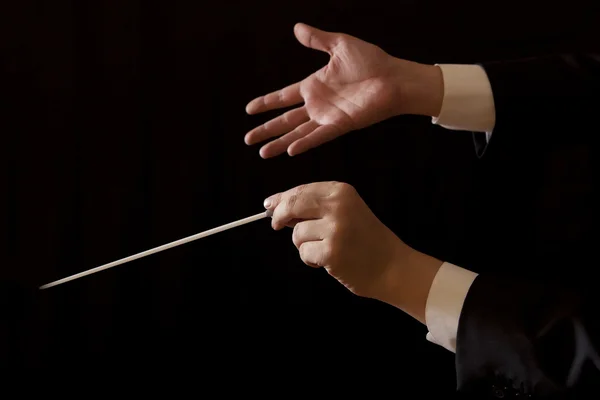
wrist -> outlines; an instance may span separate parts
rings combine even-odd
[[[425,310],[430,288],[437,273],[443,262],[435,258],[419,252],[400,242],[395,252],[395,256],[387,270],[380,289],[375,298],[400,309],[419,321],[425,324]]]
[[[395,106],[395,115],[419,115],[433,117],[437,117],[441,110],[444,94],[444,84],[442,71],[440,67],[433,65],[423,64],[406,60],[396,59],[397,68],[395,68],[394,79],[394,85],[397,95],[398,100]]]

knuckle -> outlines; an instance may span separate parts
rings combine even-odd
[[[344,209],[348,203],[351,203],[356,196],[357,192],[355,188],[351,185],[346,183],[337,183],[336,186],[333,197],[333,201],[332,205],[334,209],[338,211]]]
[[[297,204],[298,200],[298,194],[292,194],[287,198],[286,203],[286,208],[289,210],[293,209],[296,204]]]
[[[339,33],[335,41],[335,45],[336,49],[338,47],[342,49],[348,46],[349,42],[349,36],[343,33]]]
[[[344,182],[333,181],[329,183],[331,187],[329,196],[332,197],[336,198],[340,196],[354,191],[354,187],[353,186],[349,184]]]
[[[306,184],[303,184],[299,185],[295,188],[294,193],[297,195],[299,195],[304,192],[308,189],[308,185]]]
[[[356,191],[356,189],[350,184],[342,182],[340,182],[339,184],[338,182],[339,188],[339,192],[341,193],[348,194],[355,193]]]

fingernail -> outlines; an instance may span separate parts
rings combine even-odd
[[[271,207],[272,203],[272,200],[269,198],[268,198],[264,200],[263,204],[265,208],[267,208]]]

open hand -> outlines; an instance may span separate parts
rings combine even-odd
[[[264,159],[287,152],[291,156],[299,154],[353,130],[360,129],[396,115],[405,114],[418,114],[427,115],[435,112],[435,101],[441,101],[441,74],[437,67],[420,64],[392,57],[379,47],[346,34],[326,32],[303,24],[296,24],[294,32],[300,43],[307,47],[325,52],[330,55],[329,63],[303,80],[282,89],[252,100],[246,107],[247,113],[254,114],[304,103],[305,104],[269,121],[246,134],[245,141],[249,145],[265,141],[270,138],[279,137],[261,148],[260,154]]]

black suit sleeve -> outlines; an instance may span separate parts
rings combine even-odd
[[[525,398],[578,399],[587,399],[592,392],[597,394],[600,387],[600,372],[598,308],[591,294],[581,289],[567,289],[556,284],[525,281],[481,274],[475,280],[464,303],[459,323],[456,358],[458,385],[459,391],[467,395],[471,394],[476,398]]]
[[[591,140],[590,125],[600,106],[600,54],[566,54],[504,62],[482,63],[491,83],[496,111],[496,122],[491,140],[487,142],[483,133],[474,133],[475,145],[478,157],[482,157],[486,151],[504,147],[501,143],[528,147],[532,149],[543,144],[563,144]]]
[[[506,398],[593,399],[600,393],[600,311],[595,274],[595,261],[584,262],[580,259],[573,265],[564,264],[561,272],[524,273],[528,270],[544,271],[542,267],[524,263],[521,268],[511,268],[512,273],[499,274],[481,273],[473,283],[463,306],[457,338],[456,362],[459,391],[468,398]],[[565,55],[511,62],[484,64],[493,90],[496,109],[496,124],[493,135],[487,147],[485,158],[499,155],[503,163],[510,151],[540,152],[544,145],[563,146],[594,141],[597,134],[594,121],[600,105],[600,55]]]

